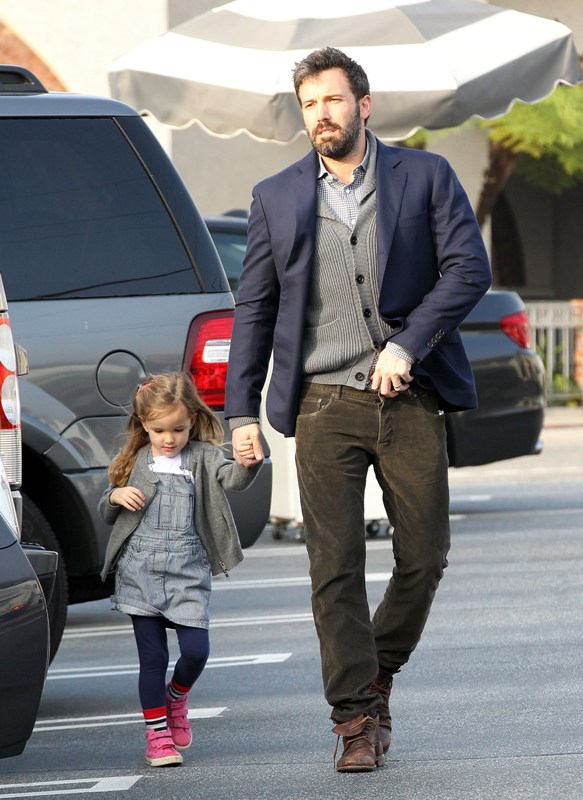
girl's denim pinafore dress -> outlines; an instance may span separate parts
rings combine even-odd
[[[208,608],[211,588],[211,569],[205,548],[195,529],[194,520],[195,493],[193,479],[192,453],[188,447],[182,450],[181,474],[155,472],[158,479],[156,495],[146,509],[138,527],[125,545],[117,566],[115,595],[111,598],[112,608],[131,615],[148,616],[162,616],[171,623],[202,628],[209,628]],[[148,463],[153,464],[151,449],[148,454]]]

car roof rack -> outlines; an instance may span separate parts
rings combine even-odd
[[[0,65],[0,95],[5,94],[33,94],[48,93],[48,91],[34,74],[24,67],[12,65]]]

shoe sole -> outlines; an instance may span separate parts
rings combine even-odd
[[[181,752],[188,750],[191,747],[192,743],[192,738],[189,743],[185,745],[178,745],[175,741],[174,744],[175,749]]]
[[[385,762],[384,754],[377,757],[375,765],[368,766],[362,765],[350,765],[342,766],[336,765],[336,772],[362,772],[373,771],[378,768],[384,766]]]
[[[165,756],[167,757],[153,758],[146,758],[146,765],[153,767],[178,766],[183,765],[183,760],[181,756]]]

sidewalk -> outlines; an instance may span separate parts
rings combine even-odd
[[[583,409],[581,406],[575,407],[555,406],[545,408],[544,429],[557,428],[583,427]]]

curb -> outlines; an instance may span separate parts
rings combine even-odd
[[[545,409],[543,429],[572,428],[583,427],[583,409],[579,408],[569,408],[553,407]]]

